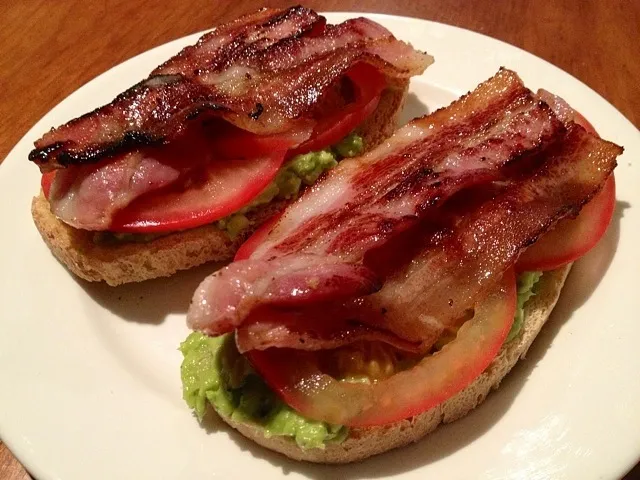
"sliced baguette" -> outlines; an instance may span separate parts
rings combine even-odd
[[[464,416],[484,401],[491,390],[498,388],[502,380],[520,359],[524,357],[530,346],[553,310],[570,269],[571,264],[560,269],[545,273],[536,287],[536,294],[525,304],[525,323],[519,336],[504,346],[489,367],[468,387],[441,405],[414,417],[392,424],[379,427],[351,429],[348,438],[340,444],[328,444],[325,449],[314,449],[304,450],[298,447],[296,443],[287,437],[275,436],[266,439],[262,430],[252,425],[235,422],[229,418],[222,419],[247,437],[266,448],[283,454],[293,459],[319,463],[350,463],[418,441],[442,424],[452,422]]]
[[[286,206],[286,201],[272,203],[248,215],[252,223],[232,241],[226,232],[212,224],[189,230],[173,233],[148,242],[107,244],[93,242],[94,233],[76,229],[64,223],[52,214],[47,200],[41,192],[32,202],[32,215],[36,226],[45,242],[57,259],[76,275],[88,281],[103,281],[112,286],[172,275],[178,271],[188,269],[212,261],[226,261],[231,260],[240,244],[263,222]],[[363,138],[367,149],[371,149],[391,135],[396,127],[397,119],[406,97],[409,81],[405,80],[384,91],[378,106],[371,116],[359,127],[358,132]]]

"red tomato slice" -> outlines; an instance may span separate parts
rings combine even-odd
[[[610,223],[614,212],[616,199],[615,188],[615,179],[612,173],[599,194],[583,207],[577,218],[562,221],[550,232],[546,234],[522,254],[516,266],[517,271],[546,271],[555,269],[577,260],[584,255],[596,245],[604,234]],[[573,109],[573,121],[584,128],[588,132],[594,135],[598,135],[592,124],[582,115]]]
[[[315,128],[311,138],[290,152],[290,156],[311,151],[316,151],[338,142],[352,131],[370,115],[376,108],[380,99],[380,95],[386,84],[384,76],[374,67],[365,63],[361,63],[354,66],[347,72],[347,76],[351,79],[356,88],[356,101],[345,108],[319,121]]]
[[[615,192],[615,178],[611,175],[598,195],[583,207],[577,218],[560,221],[555,229],[545,235],[523,253],[519,259],[516,267],[518,271],[544,271],[553,270],[576,260],[584,255],[595,246],[604,234],[610,223],[614,212],[616,199]]]
[[[241,246],[237,251],[233,261],[248,259],[255,250],[262,242],[266,238],[283,213],[278,213],[262,224],[254,232]]]
[[[42,175],[41,180],[41,187],[43,191],[45,198],[49,199],[49,194],[51,186],[55,177],[55,175],[56,171],[54,169],[53,171],[47,172]]]
[[[215,133],[215,138],[211,144],[211,150],[220,156],[226,158],[253,158],[257,156],[269,155],[273,152],[289,150],[292,147],[299,144],[309,136],[309,129],[305,130],[300,130],[270,135],[257,135],[246,131],[225,122],[219,122],[210,130]]]
[[[380,99],[380,95],[386,83],[384,77],[375,67],[362,63],[354,66],[346,74],[352,81],[356,89],[356,100],[345,108],[319,121],[315,126],[312,133],[304,129],[296,131],[270,135],[256,135],[228,124],[217,122],[213,124],[217,136],[212,145],[212,150],[227,158],[250,158],[255,156],[268,154],[274,151],[287,150],[295,145],[300,145],[290,152],[289,156],[322,149],[339,141],[347,135],[375,110]],[[309,140],[303,141],[310,136]]]
[[[159,192],[134,200],[128,207],[117,214],[112,222],[110,230],[117,232],[159,233],[194,228],[222,218],[242,208],[263,190],[274,178],[283,161],[285,152],[277,152],[267,157],[249,159],[228,160],[209,163],[200,180],[181,190]]]
[[[440,404],[467,386],[487,368],[501,347],[512,325],[516,306],[515,276],[512,269],[504,276],[502,281],[475,310],[475,317],[461,327],[456,338],[436,354],[427,356],[414,367],[373,384],[341,382],[322,372],[318,365],[317,355],[313,352],[274,348],[261,351],[254,350],[246,353],[255,368],[270,386],[288,404],[309,418],[325,421],[336,424],[362,427],[387,424],[419,414]]]

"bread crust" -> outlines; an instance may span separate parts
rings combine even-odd
[[[163,236],[148,242],[140,243],[127,242],[101,243],[94,242],[94,232],[74,228],[61,221],[51,213],[49,203],[42,192],[32,200],[31,212],[35,224],[43,239],[56,258],[77,276],[89,281],[103,281],[112,286],[172,275],[178,271],[191,268],[210,261],[227,261],[233,258],[236,250],[251,232],[252,228],[245,229],[233,240],[222,230],[212,224]],[[283,208],[284,202],[276,202],[249,215],[255,227]]]
[[[498,388],[502,380],[522,357],[523,358],[555,306],[571,266],[567,266],[544,274],[537,286],[536,293],[525,305],[525,321],[520,335],[502,348],[487,369],[469,386],[442,404],[417,416],[384,426],[365,428],[352,428],[347,439],[340,444],[328,444],[325,449],[314,449],[304,450],[298,447],[294,441],[287,437],[277,436],[266,438],[260,428],[247,424],[238,423],[228,418],[222,419],[245,436],[266,448],[283,454],[293,459],[318,463],[350,463],[416,442],[437,428],[441,424],[452,422],[464,416],[484,401],[490,391]]]
[[[77,276],[89,281],[103,281],[112,286],[172,275],[178,271],[188,269],[205,263],[230,261],[241,244],[259,225],[284,208],[288,202],[273,202],[247,215],[251,221],[251,225],[240,232],[234,240],[213,224],[170,234],[145,243],[94,243],[94,232],[76,229],[59,220],[51,211],[50,205],[41,191],[32,201],[32,218],[43,239],[56,258]],[[357,130],[363,137],[367,150],[375,147],[395,130],[398,116],[405,99],[409,83],[408,79],[384,91],[377,108],[369,118]]]

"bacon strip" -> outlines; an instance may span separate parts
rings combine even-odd
[[[44,172],[70,165],[89,163],[143,146],[171,142],[185,127],[189,120],[204,114],[220,117],[243,129],[262,134],[276,133],[302,128],[313,116],[313,111],[329,87],[342,77],[349,68],[359,62],[367,62],[379,68],[391,80],[421,73],[432,61],[431,57],[396,39],[380,25],[363,18],[320,29],[315,27],[324,25],[324,19],[308,9],[295,7],[284,11],[270,11],[209,32],[195,47],[189,47],[154,71],[151,76],[120,95],[112,102],[45,134],[36,144],[29,156]],[[303,35],[313,30],[313,35]]]
[[[499,195],[477,206],[469,205],[465,215],[449,230],[431,238],[428,247],[388,278],[379,292],[365,297],[331,304],[320,309],[314,308],[299,309],[295,312],[271,312],[267,315],[258,312],[236,331],[238,345],[244,350],[274,347],[313,350],[332,348],[352,342],[367,339],[367,332],[350,330],[349,325],[368,325],[394,339],[403,339],[414,348],[427,352],[443,333],[457,326],[459,322],[516,261],[521,252],[562,219],[577,215],[583,205],[596,195],[616,165],[616,157],[623,152],[620,147],[586,133],[582,127],[571,125],[566,136],[549,153],[544,164],[524,179],[511,182]],[[313,332],[320,327],[322,334],[304,336],[305,331]],[[304,339],[304,345],[296,345],[296,339]]]
[[[458,318],[480,298],[518,258],[519,254],[562,219],[577,215],[582,207],[598,193],[616,165],[616,157],[622,153],[622,148],[588,134],[583,128],[574,124],[570,126],[566,137],[556,145],[544,164],[527,179],[514,183],[494,199],[469,212],[442,241],[440,245],[426,250],[395,275],[387,279],[381,291],[364,299],[363,312],[376,312],[385,311],[385,315],[367,316],[367,322],[382,328],[387,328],[404,338],[421,340],[428,346],[435,341],[449,321]]]
[[[279,279],[287,276],[285,264],[299,265],[297,258],[301,253],[319,263],[356,265],[363,260],[365,254],[428,214],[461,189],[500,178],[502,167],[525,156],[538,152],[564,133],[565,129],[545,104],[537,101],[513,72],[504,70],[463,99],[429,116],[415,121],[398,131],[386,144],[358,159],[344,160],[319,184],[304,194],[300,200],[288,208],[269,235],[248,260],[236,262],[199,288],[197,297],[215,306],[202,311],[194,301],[188,317],[189,326],[215,334],[225,333],[230,325],[239,326],[251,311],[243,306],[251,304],[252,308],[271,300],[252,296],[251,300],[227,293],[237,284],[260,284],[264,290],[271,281],[268,267],[264,269],[264,275],[248,278],[241,272],[252,271],[252,265],[264,265],[265,260],[278,265]],[[306,301],[323,301],[332,295],[320,286],[308,295]],[[295,277],[304,285],[308,282],[295,271]]]
[[[380,329],[354,321],[342,319],[336,321],[330,316],[331,306],[320,319],[317,313],[317,309],[277,310],[264,309],[257,315],[253,315],[251,321],[239,327],[236,331],[236,345],[241,353],[251,350],[262,350],[273,347],[284,348],[292,348],[300,350],[319,350],[336,348],[351,343],[359,341],[380,342],[388,344],[400,350],[416,353],[420,351],[420,342],[409,342],[388,331]]]
[[[264,49],[282,39],[290,36],[295,38],[316,28],[323,28],[326,20],[313,11],[303,7],[298,6],[282,11],[270,8],[264,8],[257,12],[249,14],[215,28],[201,37],[195,45],[187,46],[176,55],[152,71],[151,75],[170,75],[181,74],[187,76],[192,76],[200,70],[212,70],[218,68],[222,65],[229,65],[251,44],[255,50]]]
[[[288,208],[268,237],[255,251],[251,258],[267,258],[298,252],[338,255],[349,261],[359,261],[364,251],[392,234],[390,223],[402,222],[437,206],[463,185],[455,185],[472,172],[496,175],[501,167],[523,156],[543,149],[565,131],[546,104],[538,102],[513,71],[501,70],[498,74],[452,105],[412,122],[395,133],[386,144],[360,158],[342,162],[325,180]]]
[[[211,275],[204,280],[192,299],[189,320],[192,327],[212,335],[231,331],[240,325],[242,320],[255,308],[272,304],[283,305],[292,305],[305,303],[310,300],[321,301],[326,298],[341,299],[369,294],[378,290],[381,285],[375,274],[365,266],[343,263],[331,258],[326,259],[312,255],[299,255],[279,258],[272,261],[235,262]],[[214,323],[209,322],[209,317],[214,317],[218,320]],[[212,297],[209,292],[217,292],[216,296]]]
[[[105,165],[87,165],[79,166],[72,170],[62,170],[56,176],[51,186],[49,197],[52,213],[74,227],[89,230],[106,230],[116,212],[127,205],[134,199],[148,192],[160,189],[173,183],[182,175],[180,170],[159,161],[155,158],[138,152],[123,155]]]

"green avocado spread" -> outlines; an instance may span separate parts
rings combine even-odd
[[[277,436],[291,437],[302,449],[323,448],[327,442],[341,442],[348,434],[346,427],[332,425],[322,422],[307,420],[280,400],[253,371],[248,361],[236,349],[233,335],[229,334],[218,337],[209,337],[195,331],[179,346],[184,358],[181,367],[181,377],[183,385],[183,397],[189,407],[193,409],[199,420],[203,419],[207,411],[207,404],[211,405],[219,415],[241,422],[252,424],[262,429],[266,437]]]
[[[198,332],[192,332],[180,346],[184,358],[181,367],[181,376],[183,387],[183,397],[189,407],[193,409],[199,420],[203,419],[210,405],[219,415],[260,428],[266,437],[277,436],[288,436],[303,449],[323,448],[330,442],[339,443],[348,437],[348,427],[307,419],[280,400],[275,394],[253,370],[247,359],[237,351],[232,333],[217,337],[210,337]],[[524,304],[535,294],[534,287],[541,277],[541,272],[527,272],[520,275],[517,280],[517,307],[513,325],[506,342],[513,340],[521,331],[524,320]],[[352,379],[347,375],[345,381],[371,381],[357,374],[357,380]]]
[[[505,341],[505,343],[511,341],[517,337],[521,331],[524,323],[524,308],[525,304],[531,297],[535,295],[534,288],[537,283],[542,276],[542,272],[534,271],[536,272],[524,272],[517,277],[517,301],[514,321]]]

